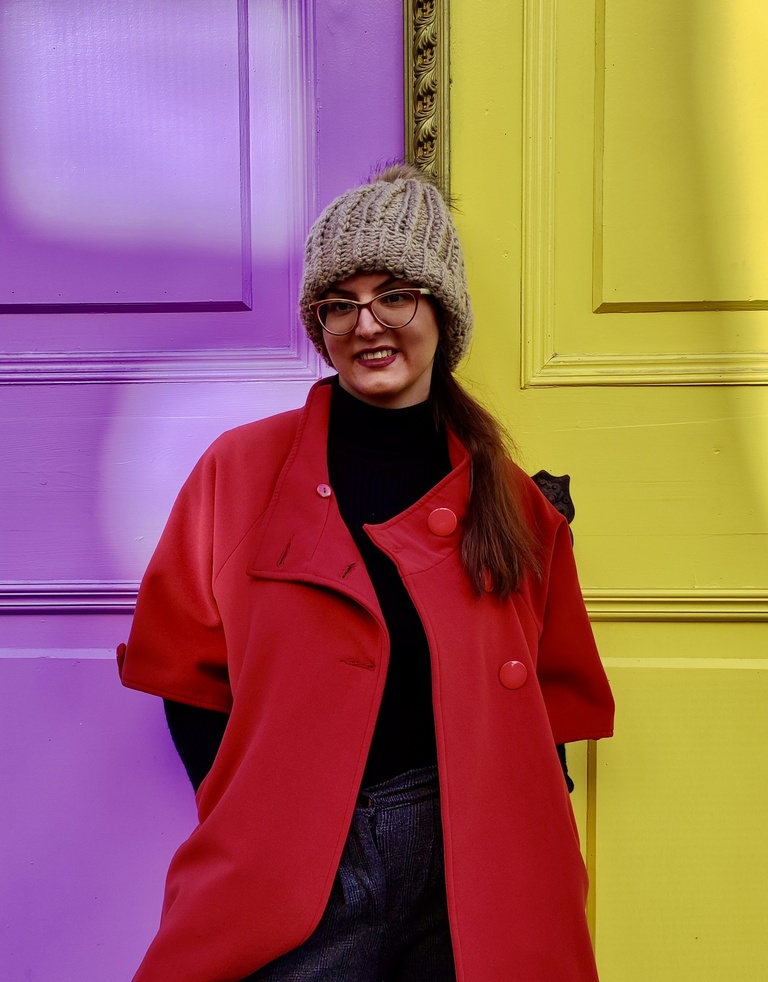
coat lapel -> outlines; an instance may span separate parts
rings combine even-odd
[[[380,607],[362,558],[339,512],[334,493],[329,484],[327,452],[331,391],[328,381],[324,379],[312,388],[300,420],[293,446],[280,474],[271,501],[261,522],[261,534],[246,572],[253,577],[307,582],[330,588],[346,595],[360,603],[381,619]]]
[[[336,590],[359,602],[381,619],[380,608],[363,560],[339,512],[328,474],[327,447],[331,392],[329,381],[323,380],[312,388],[300,420],[293,446],[279,476],[271,501],[260,524],[261,532],[247,571],[253,577],[309,582]],[[366,533],[397,565],[403,576],[431,568],[459,549],[465,524],[469,491],[469,456],[454,434],[449,434],[449,452],[453,469],[439,484],[408,509],[385,523],[365,526]],[[430,526],[430,517],[437,509],[446,509],[456,516],[456,528],[448,534],[436,534]]]

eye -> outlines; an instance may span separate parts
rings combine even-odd
[[[412,295],[406,292],[394,291],[390,291],[379,296],[377,299],[382,306],[389,307],[399,307],[404,305],[413,303]]]
[[[329,300],[324,305],[324,311],[332,316],[342,316],[351,312],[354,308],[354,304],[341,299]]]

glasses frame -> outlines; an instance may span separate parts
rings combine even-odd
[[[365,302],[344,297],[332,298],[326,298],[310,303],[309,306],[322,330],[333,336],[340,337],[351,333],[357,328],[361,311],[368,309],[376,322],[382,327],[392,330],[399,330],[409,325],[414,319],[419,308],[419,304],[421,296],[432,296],[432,291],[427,288],[400,287],[386,290]],[[374,311],[372,306],[376,301],[390,294],[408,294],[412,296],[415,302],[414,311],[407,322],[396,327],[386,323],[379,318]],[[357,315],[353,324],[349,329],[339,332],[329,330],[322,321],[320,317],[320,306],[338,300],[352,305],[357,308]]]

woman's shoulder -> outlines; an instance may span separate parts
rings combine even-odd
[[[241,459],[251,451],[264,455],[271,453],[289,453],[300,429],[314,419],[316,431],[324,429],[323,420],[327,420],[327,405],[330,388],[328,379],[321,379],[311,387],[304,405],[261,418],[226,430],[210,445],[204,456],[224,460],[231,458]]]
[[[293,443],[304,409],[298,408],[239,425],[225,431],[212,442],[204,456],[211,456],[220,460],[226,460],[234,456],[238,458],[252,450],[264,453],[270,450],[278,451],[284,447],[288,451]]]

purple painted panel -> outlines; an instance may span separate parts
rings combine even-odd
[[[240,57],[247,58],[247,39],[239,36],[236,0],[186,0],[184,4],[71,2],[45,3],[18,0],[6,6],[0,59],[4,106],[4,142],[0,207],[0,244],[6,260],[0,286],[0,304],[22,305],[166,304],[218,301],[243,302],[243,225],[249,222],[241,207],[241,172],[249,151],[240,138],[240,117],[247,114],[247,89],[240,90]]]
[[[318,204],[321,209],[336,196],[355,184],[366,180],[374,166],[403,157],[404,152],[403,105],[403,31],[402,4],[391,0],[376,3],[369,0],[330,0],[319,5],[316,28],[319,174]]]
[[[28,612],[0,612],[0,669],[6,658],[21,656],[28,657],[34,652],[40,657],[45,656],[51,660],[70,657],[73,650],[84,649],[112,664],[116,643],[127,639],[132,614],[114,614],[91,612],[75,608],[70,613],[50,613],[31,605]],[[32,590],[31,597],[33,603],[38,595]],[[4,751],[0,747],[0,760]]]
[[[6,8],[0,42],[0,95],[4,109],[0,146],[0,345],[10,364],[26,370],[30,352],[122,352],[278,351],[307,362],[295,326],[296,269],[306,223],[305,179],[313,130],[304,108],[312,103],[307,60],[297,46],[310,44],[303,8],[297,1],[200,0],[163,4],[142,0],[126,5],[99,0],[16,0]]]
[[[105,385],[55,386],[49,389],[33,386],[0,387],[0,452],[7,465],[0,468],[0,605],[3,582],[22,581],[49,583],[58,581],[135,582],[141,577],[180,486],[202,452],[223,430],[270,414],[276,409],[302,405],[307,383],[283,382],[267,384]]]
[[[167,733],[160,702],[120,688],[115,682],[115,669],[111,660],[29,659],[0,659],[0,781],[4,790],[0,804],[0,933],[0,978],[6,982],[123,982],[131,977],[157,925],[165,869],[175,847],[192,829],[195,819],[193,794]]]

